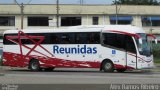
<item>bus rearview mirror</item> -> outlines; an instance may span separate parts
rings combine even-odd
[[[155,44],[159,43],[158,42],[157,38],[156,40],[155,38]]]
[[[142,44],[142,38],[139,38],[139,43]]]

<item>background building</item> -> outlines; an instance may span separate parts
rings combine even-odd
[[[80,5],[76,4],[72,5],[61,5],[63,4],[59,5],[59,23],[58,23],[60,27],[74,26],[79,25],[103,25],[116,24],[116,19],[118,20],[117,23],[120,24],[128,24],[137,26],[142,27],[149,33],[154,33],[158,34],[160,29],[160,6],[156,6],[136,5],[118,5],[117,14],[118,12],[118,18],[116,18],[116,9],[115,5]],[[57,18],[57,6],[52,4],[43,4],[37,5],[39,4],[34,4],[24,5],[23,16],[23,21],[22,18],[22,12],[19,6],[15,4],[1,4],[0,7],[0,34],[2,35],[3,31],[9,29],[21,29],[21,24],[23,24],[23,29],[30,28],[56,28]]]

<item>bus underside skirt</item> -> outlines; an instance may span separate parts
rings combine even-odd
[[[136,69],[134,68],[129,66],[125,66],[118,64],[114,64],[115,69],[129,69],[127,70]]]
[[[34,59],[39,60],[40,66],[41,67],[45,67],[43,68],[48,67],[68,67],[83,68],[100,68],[101,62],[97,61],[99,60],[93,62],[91,61],[82,61],[72,60],[68,60],[56,58],[55,57],[51,58],[40,56],[30,55],[26,57],[25,55],[21,55],[25,58],[21,59],[23,58],[19,55],[21,54],[17,54],[8,52],[4,52],[3,65],[7,66],[20,67],[26,67],[28,66],[31,59]]]
[[[20,54],[12,53],[8,52],[4,52],[3,65],[7,66],[16,67],[28,67],[30,60],[34,58],[35,59],[39,60],[40,66],[40,67],[44,68],[51,67],[61,67],[76,68],[100,68],[101,62],[98,60],[93,62],[91,61],[82,61],[72,60],[68,60],[56,58],[55,57],[51,58],[40,56],[31,55],[26,57],[27,56],[23,55],[24,58],[22,60],[22,56],[21,58]],[[117,69],[135,69],[135,68],[127,66],[125,66],[118,64],[114,64],[114,68]]]

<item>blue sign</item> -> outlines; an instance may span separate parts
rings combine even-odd
[[[53,53],[56,54],[96,54],[97,52],[97,47],[87,47],[87,45],[80,45],[82,46],[78,45],[73,47],[74,46],[70,47],[61,47],[57,45],[54,45],[53,48]]]
[[[116,50],[112,50],[112,54],[116,54]]]

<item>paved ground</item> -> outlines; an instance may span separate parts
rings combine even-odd
[[[48,72],[44,71],[38,72],[33,72],[28,70],[24,68],[24,69],[15,68],[1,67],[0,72],[0,83],[3,84],[112,84],[135,84],[160,84],[160,68],[158,65],[157,68],[152,70],[146,70],[140,71],[142,70],[134,71],[128,71],[124,73],[116,73],[118,72],[111,73],[107,73],[101,72],[97,69],[55,69],[54,71]]]

